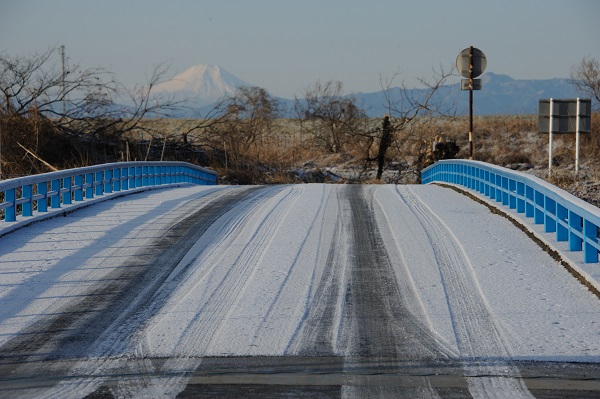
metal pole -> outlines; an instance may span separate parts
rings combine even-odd
[[[0,113],[0,180],[2,180],[2,123],[3,119]]]
[[[549,157],[548,176],[550,177],[552,174],[552,169],[553,147],[553,100],[551,97],[549,100]]]
[[[474,148],[473,143],[473,83],[473,46],[470,46],[469,61],[470,64],[469,69],[469,144],[470,154],[469,159],[473,159]]]
[[[579,170],[580,148],[580,98],[576,98],[576,128],[575,126],[576,134],[576,140],[575,147],[576,145],[575,160],[575,174],[577,178]]]
[[[64,96],[65,94],[65,45],[60,45],[59,50],[61,58],[62,69],[61,84],[61,100],[63,107],[63,118],[66,113],[66,105]]]

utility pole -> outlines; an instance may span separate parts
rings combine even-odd
[[[66,109],[65,94],[65,77],[66,73],[65,62],[65,47],[66,46],[62,45],[59,47],[59,51],[61,58],[62,69],[61,82],[61,99],[63,106],[63,117],[66,113]]]
[[[0,113],[0,181],[3,179],[2,174],[2,125],[3,119]]]

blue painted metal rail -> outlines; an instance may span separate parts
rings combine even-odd
[[[187,183],[205,185],[216,185],[218,176],[214,171],[184,162],[125,162],[106,164],[60,171],[0,181],[0,221],[13,222],[47,212],[49,207],[54,209],[114,193],[154,186]]]
[[[599,242],[600,218],[600,209],[534,176],[478,161],[456,160],[444,160],[430,166],[422,171],[422,183],[445,182],[460,185],[476,191],[507,207],[532,218],[535,224],[543,224],[545,233],[555,233],[555,241],[568,241],[569,251],[583,251],[584,263],[598,263],[600,247]]]

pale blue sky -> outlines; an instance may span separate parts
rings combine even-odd
[[[173,75],[197,64],[216,64],[251,84],[265,88],[273,95],[292,98],[317,81],[338,80],[343,81],[346,92],[373,92],[381,89],[381,78],[389,80],[398,70],[401,74],[393,83],[415,86],[417,77],[429,78],[433,67],[454,65],[457,54],[470,45],[480,48],[487,55],[488,71],[511,76],[516,79],[568,78],[572,67],[587,55],[600,59],[600,0],[519,0],[473,1],[421,0],[417,1],[357,0],[169,0],[0,0],[0,51],[13,55],[24,55],[44,51],[53,45],[64,44],[70,61],[86,67],[100,66],[110,69],[126,84],[144,83],[146,73],[156,64],[169,62]]]

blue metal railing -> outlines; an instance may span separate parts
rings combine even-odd
[[[218,176],[214,171],[184,162],[121,162],[66,170],[0,181],[0,221],[13,222],[42,213],[47,212],[49,207],[54,209],[113,193],[154,186],[187,183],[205,185],[216,185]]]
[[[435,182],[445,182],[460,185],[476,191],[507,207],[532,218],[535,224],[543,224],[545,233],[555,233],[555,241],[568,241],[569,251],[583,251],[584,263],[598,263],[600,247],[599,243],[600,209],[534,176],[478,161],[458,160],[444,160],[436,163],[423,170],[421,175],[423,184]]]

